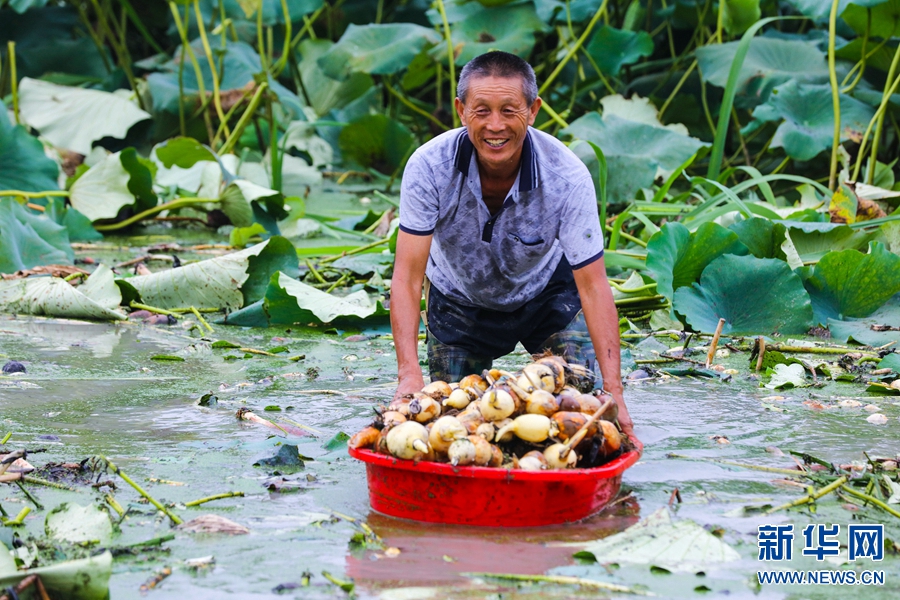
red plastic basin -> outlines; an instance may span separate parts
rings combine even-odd
[[[402,460],[363,449],[349,449],[350,455],[366,463],[368,486],[371,507],[377,512],[394,517],[437,523],[508,527],[549,525],[578,521],[596,513],[617,496],[624,471],[636,463],[642,453],[642,444],[632,437],[635,448],[603,466],[591,469],[531,471],[481,467],[454,467],[448,464]]]

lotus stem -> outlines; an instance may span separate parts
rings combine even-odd
[[[795,500],[773,508],[765,512],[766,516],[782,510],[810,503],[836,490],[845,484],[848,480],[847,476],[842,476],[831,483],[821,488],[817,491],[810,491],[807,495]]]
[[[111,494],[107,494],[104,498],[108,505],[121,517],[125,517],[125,510],[116,500]]]
[[[25,475],[21,478],[24,482],[30,483],[67,491],[78,492],[78,489],[56,482],[50,481],[30,475]]]
[[[712,458],[688,456],[674,453],[670,453],[665,456],[668,458],[678,459],[697,460],[732,466],[770,473],[775,473],[797,477],[803,477],[807,474],[801,471],[774,467],[770,467],[720,459]]]
[[[829,76],[831,87],[834,122],[833,140],[829,178],[829,189],[834,190],[836,181],[838,161],[838,149],[840,145],[841,122],[840,105],[840,91],[836,73],[835,47],[836,39],[836,23],[838,8],[840,0],[832,0],[829,22],[828,55]],[[877,136],[872,147],[877,149]]]
[[[162,512],[176,525],[183,523],[183,520],[173,513],[153,497],[123,472],[109,459],[102,455],[97,455],[98,459],[103,461],[112,471],[120,477],[133,488],[143,497],[149,501],[152,505]]]
[[[122,221],[105,225],[95,225],[94,228],[98,231],[102,232],[119,230],[166,210],[174,210],[190,206],[200,205],[208,203],[220,203],[221,199],[199,198],[180,198],[175,200],[153,207]]]
[[[561,127],[565,128],[568,127],[568,123],[550,106],[548,102],[544,101],[541,105],[541,108],[547,112],[551,119],[555,122]]]
[[[14,519],[4,519],[2,522],[3,525],[8,527],[21,526],[24,524],[24,519],[31,511],[31,507],[26,506],[22,508],[22,509]]]
[[[569,61],[584,43],[591,33],[593,28],[601,17],[606,11],[609,0],[604,0],[601,4],[586,27],[582,34],[560,62],[543,83],[538,92],[539,96],[545,92]]]
[[[193,5],[198,28],[202,44],[210,69],[213,87],[213,103],[219,118],[224,123],[225,121],[225,115],[222,108],[219,84],[218,68],[209,44],[203,18],[199,5],[199,0],[193,0]],[[227,135],[231,135],[226,123],[225,123],[224,130]]]
[[[255,349],[247,347],[241,347],[237,350],[247,353],[266,356],[276,356],[278,355],[271,352]]]
[[[44,507],[25,487],[21,482],[22,477],[18,480],[14,481],[14,482],[20,489],[27,499],[33,503],[38,510],[42,510]]]
[[[170,316],[174,318],[178,318],[178,315],[171,311],[164,309],[136,302],[137,301],[131,301],[129,305],[132,308],[138,310],[144,310],[155,313]]]
[[[210,496],[206,497],[196,500],[185,503],[186,507],[198,506],[205,503],[221,499],[236,497],[244,497],[244,492],[237,491],[239,492],[228,492]]]
[[[442,20],[443,33],[447,46],[450,93],[451,104],[456,97],[455,55],[453,47],[452,38],[443,0],[434,0]],[[455,107],[451,106],[451,111],[454,127],[459,127],[461,123]]]
[[[844,485],[840,487],[844,492],[861,499],[884,510],[893,516],[900,518],[900,512],[899,512],[887,504],[876,498],[853,489],[849,485]]]
[[[321,264],[335,261],[343,257],[358,254],[379,246],[390,242],[390,238],[385,238],[366,245],[358,247],[352,250],[347,251],[341,254],[322,258],[319,260],[319,264]]]
[[[724,318],[720,318],[713,336],[707,356],[706,367],[710,367],[715,356],[716,351],[720,335],[726,321]]]
[[[58,197],[68,197],[71,192],[64,190],[32,191],[11,190],[0,190],[0,197],[5,196],[14,196],[27,198]]]
[[[426,118],[444,131],[451,129],[428,112],[417,106],[404,96],[394,89],[386,79],[382,81],[382,85],[405,106],[414,112]]]
[[[12,432],[7,432],[5,436],[0,441],[0,445],[5,445],[9,440],[12,436]]]
[[[351,276],[351,272],[346,272],[336,281],[325,290],[326,293],[330,293],[339,286],[347,280]]]
[[[766,351],[766,344],[764,336],[758,336],[758,357],[756,365],[755,372],[759,373],[761,369],[764,360],[764,356]]]
[[[214,142],[214,135],[210,118],[208,112],[204,109],[207,105],[207,101],[202,71],[193,49],[190,45],[190,41],[185,23],[189,16],[190,7],[185,3],[183,20],[178,10],[176,2],[169,0],[170,10],[173,16],[173,21],[179,34],[181,42],[181,53],[186,52],[194,70],[201,102],[201,109],[207,130],[210,143]],[[211,70],[214,70],[213,64],[210,65]]]
[[[9,64],[11,80],[11,91],[14,117],[16,124],[20,124],[19,102],[17,76],[17,70],[15,48],[15,41],[8,41],[7,45],[8,49]]]
[[[190,310],[201,324],[206,328],[208,332],[212,333],[215,331],[202,315],[196,307],[192,306],[191,305]]]
[[[817,346],[813,347],[778,345],[768,345],[767,350],[773,350],[783,352],[799,353],[822,354],[846,354],[852,352],[873,355],[877,354],[871,351],[859,350],[849,348],[829,347]]]

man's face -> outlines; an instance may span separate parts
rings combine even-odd
[[[470,82],[465,105],[457,98],[455,104],[462,123],[467,128],[469,137],[476,149],[480,165],[489,171],[499,171],[503,173],[518,167],[528,126],[533,124],[541,104],[539,97],[529,106],[524,95],[522,78],[516,77],[488,77],[474,77]]]

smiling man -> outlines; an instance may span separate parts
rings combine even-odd
[[[416,349],[423,281],[427,274],[430,286],[427,296],[428,359],[431,378],[450,382],[491,367],[492,360],[511,352],[520,341],[529,352],[540,353],[547,349],[594,370],[598,361],[604,387],[618,402],[620,426],[629,434],[633,426],[622,396],[618,319],[603,261],[603,239],[592,180],[586,166],[560,141],[531,127],[541,106],[533,68],[516,55],[493,51],[470,60],[460,73],[455,106],[464,127],[444,133],[420,147],[408,161],[402,180],[400,222],[391,292],[391,321],[398,363],[398,395],[420,391],[424,383]]]

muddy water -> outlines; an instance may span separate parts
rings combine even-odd
[[[819,502],[817,514],[797,510],[768,517],[743,514],[743,506],[776,505],[800,496],[804,490],[775,482],[780,475],[667,456],[672,453],[789,468],[793,461],[774,449],[804,451],[835,462],[863,461],[863,454],[896,456],[900,409],[888,398],[867,397],[859,386],[781,391],[782,400],[747,377],[746,358],[734,354],[729,360],[743,372],[731,382],[685,379],[630,385],[625,394],[646,451],[642,460],[625,474],[624,495],[611,509],[579,524],[537,529],[497,530],[415,524],[370,512],[363,466],[324,444],[339,432],[353,433],[368,422],[374,402],[390,398],[394,364],[390,341],[376,338],[355,342],[307,330],[218,328],[211,339],[227,339],[258,350],[287,344],[290,356],[306,354],[299,362],[270,357],[224,360],[236,351],[210,349],[197,335],[179,328],[149,328],[127,323],[115,325],[4,317],[0,321],[0,356],[23,361],[29,373],[0,379],[0,436],[11,430],[10,447],[48,450],[30,457],[34,464],[80,460],[102,453],[186,519],[212,512],[249,527],[251,534],[235,537],[178,535],[165,553],[116,560],[110,587],[112,598],[137,598],[139,586],[165,564],[174,571],[151,595],[162,598],[340,598],[346,595],[321,576],[322,571],[354,581],[360,598],[549,598],[598,597],[597,592],[562,586],[516,586],[460,575],[471,571],[571,575],[644,588],[666,598],[699,596],[698,585],[731,598],[848,597],[842,588],[755,587],[756,529],[762,523],[793,523],[801,527],[808,523],[887,522],[887,537],[900,540],[900,529],[881,512],[851,512],[835,500]],[[579,564],[566,542],[588,541],[616,533],[667,503],[677,487],[683,500],[675,512],[719,531],[744,559],[708,568],[704,576],[654,573],[646,566]],[[134,543],[170,532],[169,524],[121,481],[115,498],[132,509],[115,543]],[[320,437],[278,437],[268,428],[234,419],[241,406],[271,418],[285,418],[320,430]],[[355,525],[332,517],[335,512],[366,521],[399,555],[349,547]],[[303,470],[275,476],[273,467],[254,467],[254,461],[274,455],[282,443],[293,443],[308,460]],[[860,598],[896,597],[900,592],[900,571],[892,557],[877,566],[889,573],[886,587],[856,589]],[[103,495],[86,487],[77,493],[30,487],[48,509],[62,501],[88,502]],[[880,407],[890,420],[886,426],[869,425],[864,408],[838,408],[837,400],[855,394]],[[26,502],[16,487],[0,486],[0,504],[14,515]],[[246,494],[185,510],[180,503],[230,490]],[[185,559],[214,555],[215,566],[197,573],[184,566]],[[277,585],[298,583],[306,569],[313,574],[311,587],[274,592]],[[27,532],[41,533],[46,511],[34,511],[27,520]],[[834,568],[811,559],[794,558],[789,568]],[[153,355],[178,353],[185,362],[154,362]],[[219,399],[215,406],[198,407],[199,396],[211,392]],[[523,354],[505,359],[511,368],[526,362]],[[712,435],[726,436],[730,444],[716,443]]]

